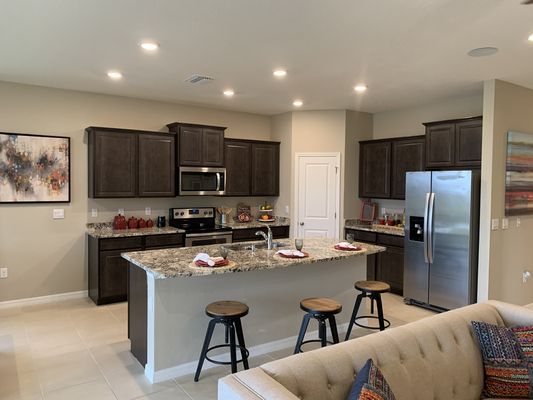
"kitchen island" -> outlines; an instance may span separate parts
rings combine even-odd
[[[308,297],[331,297],[342,303],[344,310],[338,317],[339,331],[345,330],[356,295],[352,282],[366,278],[366,256],[384,251],[384,247],[360,243],[363,252],[338,251],[332,247],[337,241],[333,239],[304,239],[304,249],[310,256],[302,259],[287,259],[263,248],[248,249],[249,243],[228,245],[231,250],[227,258],[233,262],[228,266],[216,268],[197,267],[191,262],[197,253],[204,252],[218,257],[219,245],[123,253],[123,257],[130,262],[129,275],[129,334],[132,352],[145,368],[145,374],[152,383],[194,372],[209,319],[204,313],[205,305],[218,300],[233,300],[245,302],[250,308],[250,313],[242,320],[247,346],[252,356],[290,347],[294,345],[303,313],[299,307],[299,300]],[[212,343],[223,343],[225,332],[221,329],[213,335]],[[281,241],[291,246],[294,240],[287,239]],[[316,330],[316,326],[310,325],[310,330]],[[310,337],[317,332],[309,332]],[[209,362],[204,368],[210,367]]]

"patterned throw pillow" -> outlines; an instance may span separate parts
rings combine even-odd
[[[491,398],[530,398],[531,391],[531,381],[529,372],[528,363],[516,334],[509,328],[481,322],[472,321],[473,330],[479,340],[483,360],[485,373],[484,396]],[[528,335],[524,333],[524,342],[527,342]]]
[[[358,373],[347,398],[347,400],[395,400],[395,397],[380,370],[374,364],[372,359],[368,359],[363,368]]]

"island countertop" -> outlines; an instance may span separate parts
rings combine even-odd
[[[228,259],[233,263],[228,266],[213,268],[195,266],[192,261],[198,253],[206,253],[212,256],[219,256],[219,245],[215,245],[143,251],[122,253],[122,257],[137,266],[152,274],[155,279],[201,276],[267,269],[285,268],[295,265],[317,263],[345,259],[350,257],[365,256],[385,251],[385,247],[363,243],[355,243],[364,251],[340,251],[333,248],[338,239],[316,238],[304,239],[304,246],[303,251],[309,253],[309,257],[297,259],[284,258],[276,254],[276,250],[256,249],[255,251],[245,250],[243,246],[265,242],[249,242],[237,245],[226,245],[230,248]],[[282,249],[291,249],[295,239],[285,239],[280,241],[288,244]],[[231,247],[242,247],[238,250],[232,250]]]

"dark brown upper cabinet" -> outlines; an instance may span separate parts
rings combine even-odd
[[[272,142],[236,139],[225,139],[225,146],[226,188],[226,196],[279,196],[279,142]]]
[[[279,196],[279,143],[252,143],[251,149],[252,155],[251,182],[251,195],[256,196]]]
[[[417,138],[397,140],[392,142],[392,154],[391,177],[391,198],[396,199],[405,199],[405,188],[406,172],[423,171],[425,168],[425,140],[423,136]]]
[[[178,135],[178,139],[177,144],[179,157],[178,162],[179,166],[203,166],[207,167],[224,166],[224,132],[226,128],[220,127],[192,124],[177,123],[167,124],[169,131],[174,132]]]
[[[450,120],[425,123],[426,129],[426,167],[429,169],[437,169],[473,167],[481,167],[482,121],[482,116],[462,119]]]
[[[226,139],[225,142],[225,152],[226,184],[226,196],[248,196],[251,192],[251,151],[252,143],[240,140]]]
[[[143,197],[175,197],[175,135],[166,133],[141,131],[124,129],[100,127],[90,127],[86,129],[88,136],[88,192],[90,198],[120,198]]]
[[[425,141],[424,136],[414,136],[391,139],[385,139],[360,142],[359,198],[384,198],[405,199],[405,172],[420,171],[424,170],[425,162]]]
[[[360,142],[360,168],[359,191],[359,196],[365,198],[390,198],[390,181],[391,159],[391,141],[368,141],[366,142]]]

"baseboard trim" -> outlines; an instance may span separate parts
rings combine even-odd
[[[80,299],[88,297],[88,290],[83,290],[81,291],[69,292],[37,297],[19,299],[0,302],[0,309],[31,305],[40,304],[50,303],[72,299]]]
[[[145,375],[151,383],[157,383],[187,375],[195,372],[197,367],[197,359],[196,361],[189,362],[172,367],[156,371],[155,371],[146,364]],[[258,345],[248,348],[251,357],[267,354],[276,351],[294,347],[298,336],[289,337]],[[206,360],[202,369],[204,371],[219,366]],[[345,323],[338,326],[339,334],[347,332],[348,323]],[[230,361],[229,352],[216,357],[223,361]],[[318,337],[318,331],[308,331],[305,336],[314,337]],[[353,332],[360,328],[354,325]],[[341,336],[341,341],[343,340],[342,335]]]

